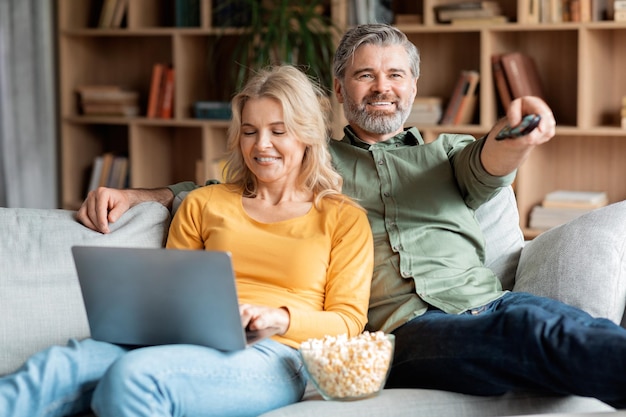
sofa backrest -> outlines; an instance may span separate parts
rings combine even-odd
[[[0,208],[0,264],[2,268],[0,282],[0,375],[13,371],[22,364],[24,360],[37,351],[54,344],[65,344],[68,339],[89,337],[89,331],[71,252],[72,245],[160,247],[165,243],[171,215],[165,207],[157,203],[145,203],[132,208],[119,220],[111,226],[112,233],[104,235],[86,228],[75,220],[75,212],[66,210],[14,209]],[[524,242],[519,226],[519,219],[513,191],[510,187],[504,189],[475,213],[485,234],[486,240],[486,263],[500,278],[505,288],[512,288],[518,260]]]
[[[164,243],[169,225],[170,215],[165,207],[157,203],[144,203],[133,208],[111,226],[112,233],[105,235],[88,229],[75,221],[75,212],[66,210],[24,209],[0,208],[0,262],[2,266],[0,280],[0,375],[13,371],[31,354],[53,344],[65,344],[69,338],[83,338],[89,336],[89,332],[71,251],[72,245],[152,247],[161,247]]]

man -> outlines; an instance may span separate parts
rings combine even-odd
[[[330,141],[333,163],[344,178],[344,192],[366,207],[375,242],[375,265],[367,327],[396,334],[396,351],[387,387],[411,387],[434,388],[480,395],[495,395],[516,390],[531,390],[596,397],[618,408],[626,407],[626,331],[605,319],[593,319],[584,312],[555,301],[521,293],[504,292],[494,274],[483,265],[484,247],[481,232],[472,212],[513,180],[517,167],[527,158],[533,148],[553,138],[555,123],[551,110],[542,100],[530,96],[512,102],[506,120],[499,121],[485,138],[475,141],[470,136],[442,134],[433,143],[425,144],[417,129],[402,129],[417,91],[419,56],[416,47],[397,29],[384,25],[361,25],[346,32],[339,46],[334,61],[335,92],[349,122],[343,141]],[[90,195],[79,212],[79,219],[88,226],[106,233],[108,224],[137,202],[156,199],[169,207],[175,194],[194,185],[181,184],[158,190],[120,190],[100,189]],[[529,134],[516,139],[496,141],[494,136],[508,122],[515,126],[529,112],[542,116],[539,126]]]

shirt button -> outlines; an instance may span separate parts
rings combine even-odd
[[[379,160],[378,163],[379,165],[383,165],[384,164],[384,160]]]
[[[411,272],[409,271],[403,271],[401,272],[402,276],[406,278],[411,276]]]
[[[390,197],[390,193],[389,192],[385,192],[382,194],[386,197]]]

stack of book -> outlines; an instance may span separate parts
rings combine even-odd
[[[535,229],[546,230],[568,222],[584,214],[608,204],[608,198],[606,192],[582,191],[576,191],[559,190],[550,193],[546,195],[541,205],[533,208],[530,215],[529,223],[529,227]]]
[[[438,97],[416,97],[412,106],[411,112],[406,123],[411,125],[424,124],[437,124],[441,119],[443,111],[442,110],[442,98]]]
[[[124,91],[121,87],[112,85],[87,85],[77,88],[81,110],[84,115],[115,116],[137,116],[139,113],[139,93],[134,91]]]
[[[438,5],[433,8],[437,22],[447,24],[468,24],[481,25],[493,23],[503,23],[507,22],[507,18],[501,14],[501,8],[498,1],[488,0],[483,1],[471,1],[443,4]]]
[[[472,122],[474,118],[476,108],[478,85],[480,77],[479,73],[474,70],[463,70],[460,74],[444,113],[441,119],[441,124],[449,124],[453,125],[468,124]]]
[[[545,99],[543,85],[535,61],[531,56],[521,52],[511,52],[502,54],[495,54],[491,56],[493,77],[500,102],[504,111],[508,109],[510,103],[513,99],[524,96],[536,96]]]
[[[100,186],[115,188],[126,188],[128,185],[128,157],[116,155],[107,152],[102,155],[97,156],[94,160],[90,179],[88,187],[88,192],[93,190]]]

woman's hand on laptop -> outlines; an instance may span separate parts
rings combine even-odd
[[[243,327],[250,330],[260,330],[272,327],[280,329],[277,334],[283,335],[288,330],[290,322],[290,316],[288,310],[285,308],[276,308],[247,304],[240,304],[239,308]]]

